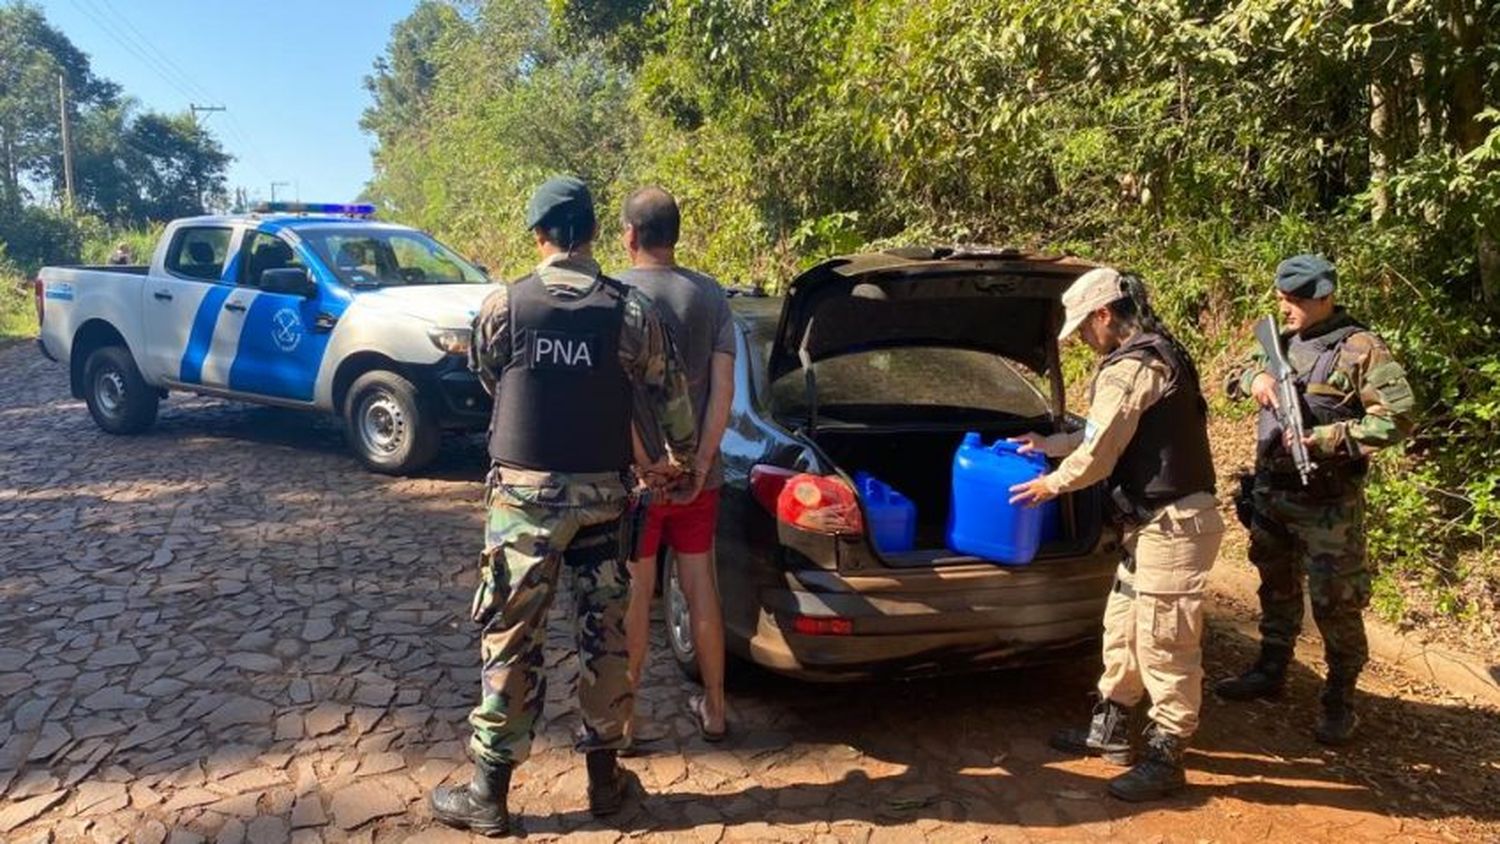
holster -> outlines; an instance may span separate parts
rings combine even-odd
[[[1233,503],[1237,520],[1247,529],[1251,527],[1253,516],[1253,492],[1255,485],[1255,475],[1248,472],[1242,472],[1236,476],[1239,484],[1238,492],[1233,499]]]
[[[636,558],[638,545],[645,528],[647,515],[652,501],[651,491],[645,487],[636,487],[630,494],[627,500],[626,508],[620,520],[620,530],[619,545],[622,558],[628,561]]]
[[[1115,486],[1110,491],[1106,509],[1108,518],[1120,530],[1133,530],[1151,521],[1155,517],[1156,512],[1131,498],[1121,486]]]

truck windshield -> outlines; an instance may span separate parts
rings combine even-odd
[[[421,232],[404,230],[352,229],[341,227],[335,230],[310,229],[298,232],[342,282],[352,288],[365,288],[427,284],[487,283],[488,279],[483,272],[451,250]]]

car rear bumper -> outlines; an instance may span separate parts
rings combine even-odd
[[[1096,654],[1104,610],[1119,554],[1100,552],[1085,558],[1044,561],[1013,567],[982,565],[852,576],[826,571],[788,572],[785,586],[762,588],[757,628],[747,644],[749,659],[776,672],[813,680],[849,680],[872,676],[916,675],[1002,668]],[[806,635],[794,631],[794,619],[799,616],[847,618],[852,632],[846,635]]]

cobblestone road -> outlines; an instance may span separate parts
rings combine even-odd
[[[336,426],[315,416],[174,396],[154,429],[139,438],[111,438],[96,430],[81,403],[67,396],[64,371],[23,344],[0,352],[0,841],[462,841],[467,837],[433,826],[422,799],[432,785],[466,775],[464,716],[477,688],[477,646],[465,616],[479,538],[478,495],[482,456],[477,441],[449,441],[439,465],[424,479],[394,479],[365,474],[345,451]],[[640,704],[654,727],[667,735],[657,754],[628,762],[652,792],[606,828],[587,818],[580,761],[570,749],[573,662],[560,624],[547,662],[552,673],[542,748],[517,774],[512,803],[529,838],[824,841],[1239,840],[1474,840],[1495,837],[1500,804],[1497,716],[1417,692],[1394,698],[1395,678],[1376,670],[1366,685],[1367,740],[1343,755],[1322,750],[1308,736],[1317,678],[1301,669],[1288,702],[1231,708],[1209,704],[1186,795],[1161,806],[1127,807],[1105,796],[1103,763],[1062,760],[1045,747],[1047,733],[1082,714],[1094,666],[1083,665],[920,683],[825,687],[754,677],[731,697],[736,734],[722,749],[700,743],[682,708],[686,692],[666,659],[655,662]],[[1222,608],[1210,642],[1211,675],[1248,657],[1248,643]]]

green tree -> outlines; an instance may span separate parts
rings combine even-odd
[[[531,250],[520,216],[527,193],[546,176],[563,171],[588,179],[605,208],[637,131],[628,105],[629,85],[626,73],[595,51],[564,49],[555,36],[545,0],[493,0],[478,5],[467,17],[435,4],[424,5],[399,26],[383,65],[372,78],[376,97],[363,125],[377,137],[375,177],[367,193],[390,213],[435,231],[494,266],[518,269]]]
[[[446,57],[462,38],[472,34],[469,24],[453,5],[435,0],[423,0],[409,16],[395,25],[385,54],[376,59],[373,73],[365,77],[364,84],[373,99],[373,105],[364,111],[360,128],[370,133],[382,144],[393,142],[405,133],[418,130]]]
[[[15,214],[22,202],[32,197],[34,187],[61,185],[60,157],[59,76],[65,81],[74,115],[85,109],[110,106],[118,96],[119,87],[92,74],[87,56],[76,48],[62,33],[50,26],[37,8],[21,1],[0,6],[0,207]]]
[[[147,112],[133,120],[121,140],[125,170],[137,187],[139,200],[130,219],[134,222],[163,221],[177,217],[201,214],[209,204],[223,204],[226,200],[226,170],[230,159],[210,133],[197,124],[190,114],[171,116]]]

